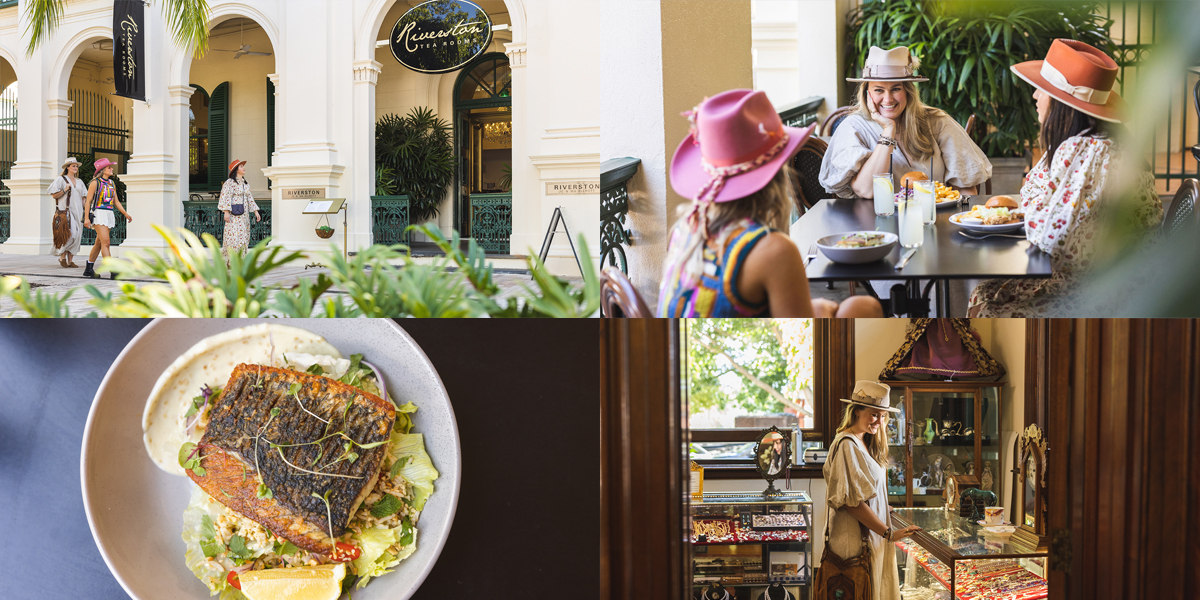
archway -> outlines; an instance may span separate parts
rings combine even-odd
[[[17,140],[17,131],[18,87],[14,65],[5,58],[0,56],[0,110],[0,180],[10,179],[12,166],[16,162]],[[5,243],[11,234],[11,191],[4,183],[0,181],[0,244]]]
[[[216,208],[220,190],[228,175],[228,165],[233,159],[247,160],[246,178],[263,218],[261,222],[251,221],[251,245],[271,235],[271,205],[269,183],[262,173],[274,151],[274,86],[269,78],[275,72],[275,45],[270,32],[254,19],[231,14],[215,17],[209,24],[210,51],[202,58],[192,58],[183,72],[194,91],[188,101],[184,123],[187,133],[187,200],[184,204],[184,226],[196,234],[209,233],[221,240],[224,230],[224,222]]]

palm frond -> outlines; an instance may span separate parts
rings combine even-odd
[[[208,24],[209,8],[207,0],[162,0],[163,4],[162,8],[165,20],[176,44],[184,48],[194,45],[197,57],[203,57],[208,50]]]
[[[38,47],[46,41],[57,28],[65,12],[65,0],[25,0],[23,3],[25,7],[27,25],[23,36],[29,40],[26,50],[26,56],[31,57]]]

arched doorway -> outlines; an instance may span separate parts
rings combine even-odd
[[[454,211],[455,226],[466,236],[473,237],[487,252],[508,254],[512,225],[512,75],[507,55],[500,53],[487,53],[462,69],[455,86],[454,101],[455,154],[458,158]]]
[[[0,98],[0,180],[4,180],[11,179],[11,169],[16,160],[17,140],[17,88],[15,68],[6,59],[0,58]],[[11,233],[11,191],[4,183],[0,181],[0,244],[6,242]]]

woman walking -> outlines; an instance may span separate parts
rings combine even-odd
[[[249,184],[244,178],[246,161],[236,159],[230,163],[228,177],[223,185],[217,209],[223,211],[225,224],[222,252],[228,262],[230,250],[241,254],[247,250],[250,237],[249,211],[254,212],[256,222],[262,221],[259,210],[250,192]]]
[[[890,386],[872,381],[858,381],[850,400],[842,399],[848,405],[834,439],[823,472],[827,487],[827,503],[832,515],[827,522],[825,552],[835,554],[844,562],[866,552],[870,554],[871,571],[869,578],[873,593],[868,596],[876,600],[901,600],[894,543],[920,530],[916,525],[895,531],[890,524],[886,475],[888,452],[886,436],[887,414],[900,411],[890,406]]]
[[[87,188],[88,208],[84,215],[84,226],[96,230],[96,240],[92,247],[83,275],[85,277],[100,278],[94,271],[94,264],[100,255],[106,258],[110,257],[110,231],[116,224],[113,210],[123,213],[128,223],[132,223],[132,218],[122,205],[117,197],[115,184],[110,180],[113,173],[113,163],[104,157],[94,162],[96,176]],[[115,279],[116,273],[111,273],[110,278]],[[95,218],[94,223],[92,219],[93,213]]]
[[[72,258],[80,251],[82,234],[83,204],[87,189],[78,177],[78,168],[81,163],[75,157],[69,157],[63,164],[62,174],[51,183],[47,191],[56,200],[56,211],[66,211],[69,228],[69,235],[62,245],[56,244],[52,251],[53,255],[59,256],[60,265],[65,268],[77,267]]]

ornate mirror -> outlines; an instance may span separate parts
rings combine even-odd
[[[1013,521],[1020,526],[1013,536],[1014,542],[1036,549],[1045,546],[1048,539],[1046,513],[1047,508],[1046,493],[1046,443],[1042,430],[1034,423],[1024,431],[1018,441],[1014,458],[1018,480],[1016,489],[1017,493],[1017,504],[1013,506]]]
[[[754,456],[758,472],[769,484],[769,488],[763,492],[767,496],[782,494],[780,490],[776,489],[773,484],[774,480],[785,477],[791,462],[791,455],[790,442],[788,436],[773,426],[763,430],[757,440]]]

